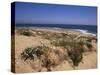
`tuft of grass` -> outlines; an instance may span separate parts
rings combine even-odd
[[[21,35],[28,36],[33,36],[33,33],[29,30],[31,29],[28,29],[24,28],[26,29],[22,28],[21,29],[17,29],[17,33]]]
[[[68,48],[68,55],[72,62],[74,67],[77,67],[82,60],[83,58],[83,54],[84,50],[83,49],[80,45],[80,44],[74,41],[72,42],[74,43],[71,43],[70,47],[70,51]]]
[[[92,48],[92,46],[90,42],[87,42],[86,44],[88,48]]]
[[[35,57],[39,57],[44,53],[43,49],[44,50],[42,46],[38,46],[34,48],[33,47],[29,47],[24,50],[21,54],[22,60],[23,58],[25,62],[27,59],[32,59],[33,61]]]
[[[73,49],[70,51],[68,51],[68,55],[72,62],[73,62],[73,66],[76,67],[77,67],[82,60],[83,59],[83,55],[81,51],[81,49]]]
[[[19,34],[27,36],[32,36],[32,32],[28,31],[24,31]]]

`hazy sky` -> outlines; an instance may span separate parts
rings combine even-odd
[[[60,5],[42,4],[30,3],[16,2],[15,9],[15,17],[16,23],[25,23],[40,24],[76,24],[91,25],[96,25],[97,23],[97,8],[95,7],[78,6],[66,5]]]

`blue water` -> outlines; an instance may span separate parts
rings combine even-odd
[[[67,24],[69,25],[65,24],[16,24],[16,27],[46,27],[55,28],[53,27],[59,28],[70,29],[74,29],[87,30],[88,32],[95,33],[96,35],[97,31],[97,26],[95,25],[71,25]]]

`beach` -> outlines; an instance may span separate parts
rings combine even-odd
[[[88,32],[76,29],[69,29],[51,28],[38,28],[32,27],[34,28],[22,28],[20,27],[15,29],[15,70],[17,73],[24,72],[22,73],[29,72],[37,72],[54,71],[59,71],[72,70],[89,69],[93,69],[97,68],[97,38],[95,34],[89,33]],[[36,52],[30,54],[24,51],[28,48],[33,50],[38,50],[39,52],[36,51]],[[77,61],[73,60],[76,59]],[[41,51],[44,50],[46,51]],[[77,58],[74,58],[75,57]]]

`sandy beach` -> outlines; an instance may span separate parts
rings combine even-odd
[[[48,28],[50,29],[42,28],[20,28],[16,28],[15,33],[15,70],[17,73],[32,72],[37,72],[54,71],[74,70],[87,69],[93,69],[97,68],[97,40],[96,36],[95,36],[91,34],[86,34],[79,31],[71,30],[53,29]],[[25,54],[25,49],[29,48],[33,48],[33,50],[36,46],[37,51],[39,46],[43,47],[41,48],[40,49],[40,54],[36,54],[34,53],[33,55]],[[76,57],[77,54],[76,60],[78,60],[77,58],[79,58],[78,55],[81,56],[80,61],[77,61],[77,63],[75,63],[75,60],[72,59],[75,54],[75,56]],[[42,48],[45,50],[46,47],[46,51],[44,51],[41,53]],[[80,49],[84,51],[82,51],[80,53]],[[26,55],[28,57],[23,57]],[[74,42],[74,46],[73,44]],[[78,53],[76,54],[74,53]]]

